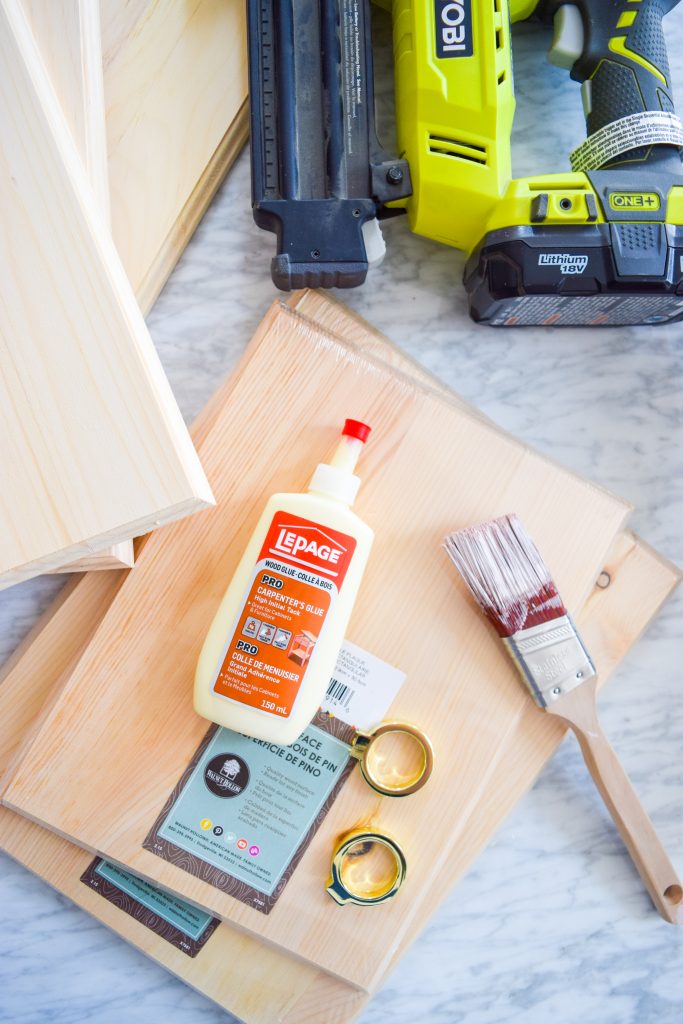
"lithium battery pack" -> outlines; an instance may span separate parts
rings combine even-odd
[[[645,164],[627,162],[619,167],[587,171],[583,190],[540,191],[529,203],[530,222],[488,232],[467,263],[464,276],[473,320],[495,326],[607,326],[652,325],[683,320],[683,227],[670,221],[676,220],[683,173],[680,155],[672,146],[652,146]]]
[[[369,0],[248,0],[248,25],[251,121],[252,203],[256,225],[277,234],[277,254],[270,265],[273,282],[282,290],[306,287],[353,287],[364,282],[369,266],[384,254],[377,217],[386,202],[406,197],[411,191],[407,161],[394,159],[381,148],[375,132],[373,75]]]
[[[606,223],[563,230],[561,234],[553,228],[519,226],[489,233],[469,260],[465,270],[465,285],[469,295],[471,314],[474,320],[493,326],[606,326],[666,323],[683,319],[683,228],[661,223]]]

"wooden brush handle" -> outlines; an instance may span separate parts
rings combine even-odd
[[[631,857],[660,915],[671,924],[683,924],[683,887],[669,858],[620,761],[603,732],[598,720],[595,702],[595,681],[589,681],[567,694],[548,710],[566,720],[577,737],[590,773],[627,847]]]

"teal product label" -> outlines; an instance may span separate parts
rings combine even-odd
[[[148,850],[266,914],[270,912],[351,769],[348,744],[354,731],[347,725],[320,712],[295,743],[287,747],[251,738],[224,728],[212,727],[171,795],[143,845]]]
[[[170,893],[158,888],[128,872],[121,869],[107,861],[100,861],[95,870],[98,876],[106,879],[114,884],[123,892],[134,898],[149,910],[155,912],[164,920],[173,925],[194,941],[198,940],[212,921],[212,916],[198,909]]]
[[[108,861],[96,858],[81,877],[81,881],[122,910],[193,958],[204,946],[219,924],[219,920],[200,910],[168,891],[161,889]]]

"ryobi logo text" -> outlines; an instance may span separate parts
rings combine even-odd
[[[323,531],[313,527],[289,527],[285,526],[279,530],[275,543],[270,549],[270,553],[319,570],[330,576],[337,576],[338,572],[332,567],[336,567],[345,549],[335,545]]]
[[[609,202],[611,209],[619,211],[625,211],[634,210],[648,212],[654,212],[660,209],[660,198],[657,193],[647,192],[612,192],[609,197]]]
[[[556,253],[540,253],[538,261],[539,266],[558,266],[562,274],[569,275],[580,275],[586,270],[588,263],[588,255],[584,254]]]
[[[442,59],[447,58],[470,56],[473,54],[473,42],[471,8],[471,0],[434,0],[435,17],[436,51],[437,57]]]

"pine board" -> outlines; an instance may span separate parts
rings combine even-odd
[[[99,6],[87,0],[23,0],[23,5],[42,59],[84,167],[98,207],[104,219],[109,223],[109,195]],[[133,564],[133,542],[126,540],[54,570],[60,572],[129,567]]]
[[[100,16],[98,4],[87,0],[21,0],[42,58],[82,161],[101,213],[108,221],[109,215],[109,197]]]
[[[249,136],[249,103],[245,99],[242,105],[179,211],[136,290],[136,294],[140,307],[145,314],[149,312],[216,193],[220,185]]]
[[[384,334],[368,324],[358,313],[334,299],[326,292],[309,289],[292,292],[285,301],[291,308],[330,333],[353,344],[357,351],[374,356],[447,399],[451,403],[467,411],[470,416],[480,419],[506,436],[505,432],[479,410],[445,385],[418,362],[395,345]]]
[[[246,5],[236,0],[100,0],[108,156],[113,238],[144,312],[152,304],[248,132],[247,87]]]
[[[197,990],[249,1024],[320,1024],[349,1024],[368,999],[367,995],[222,923],[197,960],[189,958],[79,882],[91,859],[91,854],[5,808],[0,808],[0,847],[101,922]],[[123,573],[91,575],[64,588],[32,635],[4,668],[0,688],[0,775],[11,758],[18,741],[28,732],[44,701],[53,696],[63,670],[87,641],[122,581]],[[608,589],[595,588],[579,615],[579,625],[594,654],[603,685],[680,580],[680,572],[632,535],[626,532],[617,537],[604,567],[612,579]],[[494,796],[506,813],[520,796],[517,779],[500,770],[470,819],[457,848],[457,862],[441,870],[429,887],[413,925],[418,932],[480,848],[490,839],[485,803]],[[532,757],[551,756],[563,733],[556,722],[533,739]],[[394,958],[395,962],[408,943],[404,940]]]
[[[570,610],[580,607],[628,510],[623,502],[559,468],[451,403],[322,332],[274,303],[224,393],[215,424],[199,449],[219,500],[216,510],[153,534],[52,709],[23,754],[5,794],[8,805],[244,928],[365,989],[373,987],[390,961],[419,906],[425,882],[435,875],[498,766],[521,776],[523,790],[543,764],[515,757],[519,734],[536,727],[536,715],[507,660],[464,595],[438,546],[447,530],[516,508],[546,554]],[[379,801],[355,775],[348,782],[271,915],[266,918],[142,849],[142,840],[205,731],[205,723],[192,714],[190,680],[205,631],[266,495],[275,490],[302,488],[347,414],[369,420],[377,428],[364,460],[360,514],[381,526],[350,629],[350,638],[406,671],[409,677],[391,712],[420,723],[432,737],[438,758],[430,786],[409,801]],[[367,817],[405,841],[411,868],[401,898],[374,911],[371,929],[361,907],[336,908],[323,889],[333,837],[346,827]],[[151,666],[164,681],[164,689],[138,685]],[[433,439],[457,437],[459,443],[435,450]],[[432,838],[429,850],[409,838],[427,834]],[[66,796],[77,779],[79,803]],[[430,690],[424,687],[424,664],[429,663]],[[272,416],[273,407],[288,410],[281,420]],[[401,499],[411,487],[411,508]],[[490,831],[501,819],[492,813]],[[106,773],[107,802],[101,801]]]
[[[94,197],[19,0],[2,0],[0,7],[0,115],[2,151],[0,166],[0,264],[3,300],[1,308],[0,432],[4,439],[0,460],[0,475],[9,482],[0,511],[0,587],[8,585],[130,537],[211,504],[211,493]]]
[[[109,180],[107,140],[116,198],[116,245],[143,312],[149,311],[240,149],[248,138],[245,13],[240,3],[197,3],[168,12],[168,4],[109,2],[103,5],[104,43],[103,51],[99,4],[91,0],[22,0],[43,59],[101,210],[109,217]],[[54,571],[79,571],[131,566],[133,558],[130,539],[87,555]],[[200,50],[209,59],[212,88],[204,88],[205,82],[192,68]],[[106,64],[110,127],[106,128],[103,64]],[[180,95],[168,86],[171,81],[187,82]],[[140,160],[140,138],[145,146],[145,160]],[[138,90],[132,94],[129,83],[134,79]]]
[[[324,1011],[326,1024],[349,1022],[366,998],[339,982],[263,945],[258,953],[259,974],[249,978],[246,986],[234,978],[228,966],[242,956],[250,940],[223,924],[197,962],[188,959],[131,918],[117,910],[78,881],[91,855],[5,809],[0,810],[0,839],[10,854],[118,933],[193,986],[251,1024],[267,1024],[286,1019],[319,1022]],[[3,670],[4,688],[0,689],[0,773],[67,666],[87,641],[121,582],[121,574],[109,573],[106,583],[91,575],[64,589]],[[607,589],[595,588],[578,618],[598,663],[603,683],[679,580],[679,571],[628,533],[617,537],[605,565],[612,581]],[[291,301],[309,315],[313,312],[339,334],[358,337],[359,343],[411,370],[409,363],[365,324],[329,298],[320,301],[316,292],[294,296]],[[432,883],[416,921],[418,930],[456,879],[448,868]],[[481,804],[473,814],[457,850],[471,852],[491,837],[479,824],[487,819]],[[492,781],[493,792],[504,795],[507,810],[521,794],[506,771]],[[545,729],[540,741],[548,757],[558,742],[557,729]],[[268,992],[268,999],[258,1000],[259,985]],[[213,963],[227,965],[227,969],[214,972]],[[416,367],[415,371],[428,379],[427,373]]]
[[[43,59],[101,210],[109,217],[109,177],[107,143],[117,201],[115,213],[117,246],[143,312],[149,311],[240,149],[249,137],[246,69],[245,12],[241,3],[198,3],[169,12],[167,4],[107,2],[103,7],[106,50],[103,54],[99,4],[93,0],[22,0]],[[132,542],[127,540],[89,554],[53,571],[61,572],[132,566]],[[211,89],[191,68],[200,50],[210,61]],[[103,63],[107,67],[110,131],[106,128]],[[167,86],[173,80],[187,83],[180,94]],[[144,161],[140,160],[140,138],[146,147]],[[135,78],[138,91],[130,93],[129,82]]]

